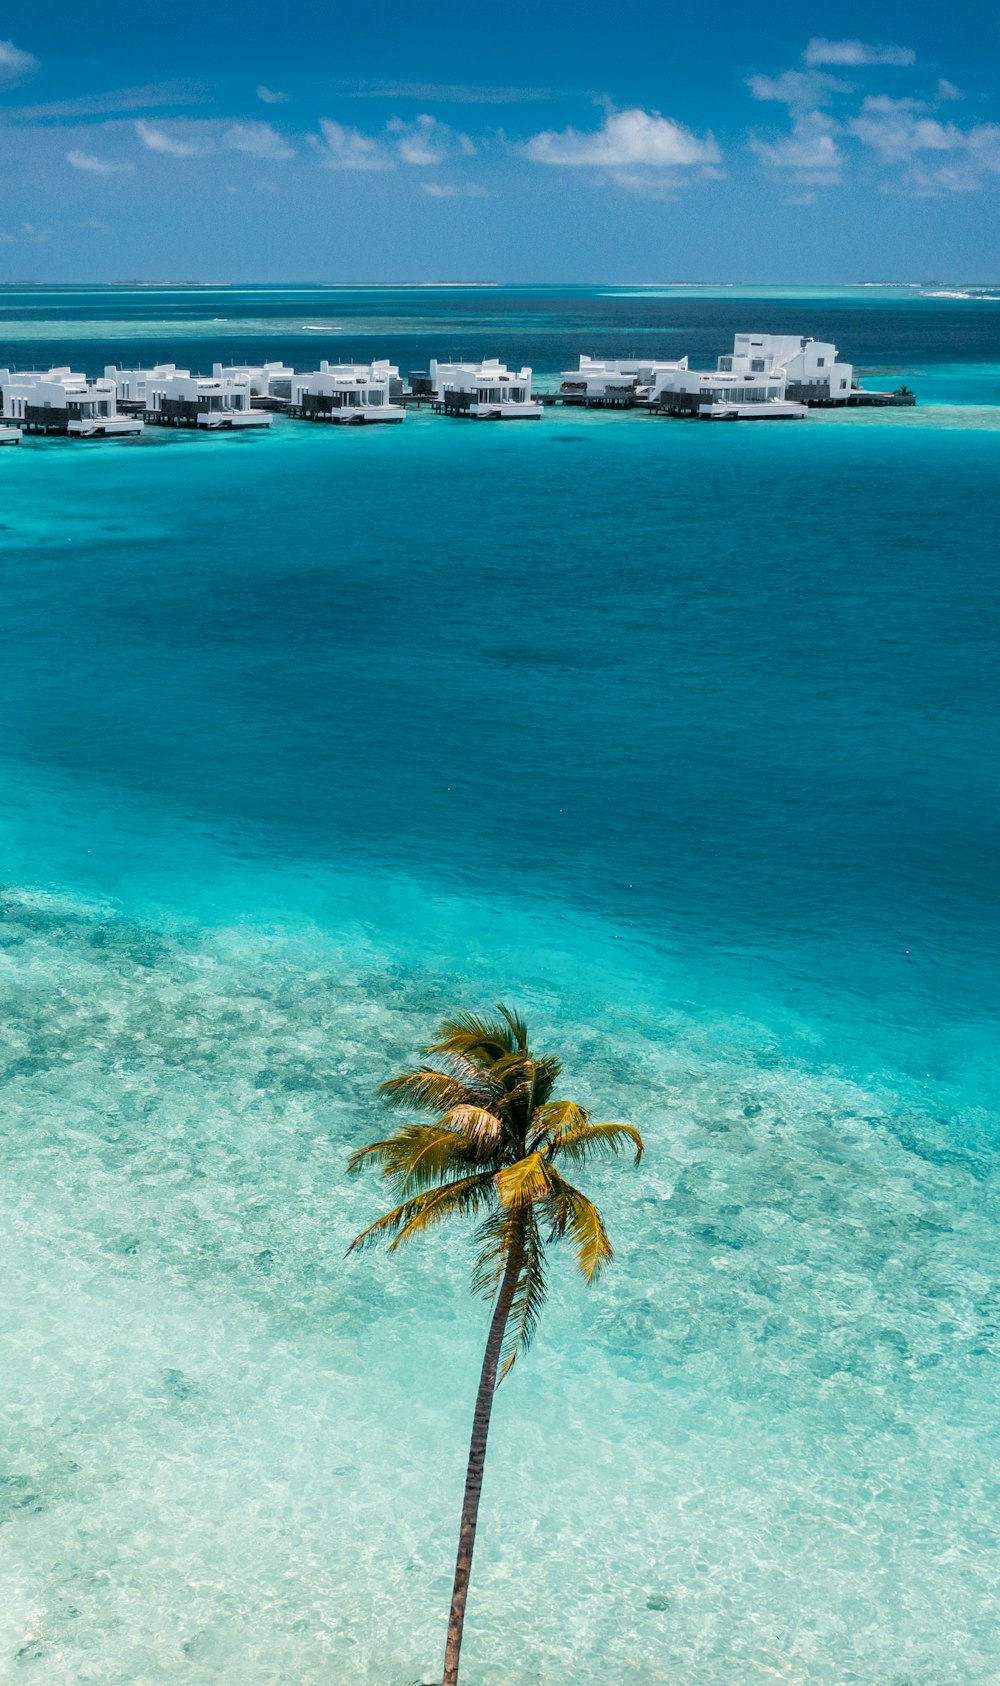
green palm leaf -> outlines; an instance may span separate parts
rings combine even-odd
[[[505,1207],[512,1208],[530,1207],[535,1201],[545,1200],[552,1192],[553,1170],[543,1153],[535,1152],[519,1159],[498,1172],[496,1180],[498,1195]]]
[[[380,1092],[386,1101],[422,1113],[444,1113],[454,1106],[481,1106],[501,1097],[495,1086],[490,1085],[485,1072],[476,1072],[477,1082],[471,1082],[453,1071],[438,1071],[432,1066],[421,1066],[415,1071],[406,1071],[384,1083]]]
[[[454,1115],[450,1114],[436,1124],[404,1126],[394,1137],[373,1144],[351,1156],[347,1167],[354,1174],[371,1160],[380,1162],[385,1177],[398,1179],[401,1189],[426,1187],[453,1176],[457,1169],[481,1168],[495,1152],[495,1147],[482,1135],[476,1135],[451,1122]]]
[[[536,1331],[546,1294],[545,1249],[533,1216],[527,1226],[525,1259],[514,1294],[500,1358],[499,1382],[504,1379],[520,1354],[527,1351]]]
[[[518,1273],[501,1351],[498,1384],[509,1371],[519,1353],[527,1350],[536,1329],[545,1297],[545,1248],[532,1210],[522,1211],[502,1207],[488,1215],[476,1233],[478,1248],[473,1275],[473,1291],[488,1300],[494,1299],[510,1260],[515,1259]]]
[[[377,1220],[353,1239],[348,1252],[361,1250],[381,1240],[390,1240],[390,1251],[396,1250],[401,1244],[452,1216],[473,1214],[495,1198],[494,1177],[492,1173],[479,1174],[445,1183],[414,1196]]]
[[[634,1151],[634,1164],[640,1163],[644,1149],[641,1135],[633,1127],[618,1123],[593,1124],[587,1123],[574,1123],[566,1127],[545,1131],[543,1138],[547,1143],[551,1157],[566,1159],[583,1164],[596,1157],[615,1157],[626,1146]]]
[[[492,1019],[473,1014],[463,1015],[443,1024],[436,1040],[428,1049],[428,1053],[453,1053],[490,1064],[506,1055],[524,1052],[527,1048],[527,1031],[523,1020],[513,1011],[501,1005],[497,1010],[499,1017]]]
[[[550,1165],[549,1174],[552,1184],[552,1193],[545,1206],[552,1225],[551,1239],[560,1239],[567,1233],[575,1244],[578,1266],[588,1282],[594,1281],[614,1256],[606,1230],[597,1208],[582,1192],[567,1182]]]
[[[483,1095],[450,1073],[425,1066],[414,1071],[402,1074],[381,1085],[380,1093],[392,1103],[414,1110],[426,1110],[442,1112],[457,1106],[466,1105],[479,1106],[483,1101]]]
[[[536,1128],[536,1134],[531,1143],[532,1147],[539,1146],[557,1134],[586,1127],[590,1121],[590,1115],[584,1108],[572,1101],[558,1101],[540,1105],[536,1112],[533,1122]]]
[[[457,1131],[472,1141],[483,1153],[498,1153],[502,1147],[505,1131],[504,1121],[497,1113],[485,1108],[463,1105],[450,1110],[441,1121],[447,1128]]]

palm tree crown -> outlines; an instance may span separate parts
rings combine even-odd
[[[353,1173],[373,1162],[379,1164],[401,1201],[354,1239],[351,1251],[385,1240],[392,1251],[452,1216],[479,1216],[474,1288],[491,1301],[507,1276],[513,1286],[498,1381],[502,1379],[534,1334],[545,1291],[546,1244],[569,1236],[583,1277],[592,1282],[614,1256],[604,1224],[595,1204],[563,1176],[558,1164],[580,1164],[630,1147],[638,1164],[644,1148],[638,1131],[623,1123],[594,1123],[586,1110],[574,1102],[552,1100],[561,1062],[531,1053],[525,1024],[517,1013],[500,1005],[496,1019],[465,1014],[443,1024],[437,1038],[424,1052],[438,1063],[425,1064],[382,1085],[382,1094],[404,1109],[435,1114],[434,1122],[405,1123],[392,1135],[355,1152],[348,1163]]]

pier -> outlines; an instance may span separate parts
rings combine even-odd
[[[870,390],[861,388],[853,388],[847,400],[848,407],[855,408],[911,407],[916,405],[916,395],[904,386],[891,392]]]

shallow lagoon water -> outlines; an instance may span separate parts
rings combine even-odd
[[[537,1348],[500,1394],[467,1642],[469,1686],[615,1682],[985,1683],[996,1678],[996,1160],[994,667],[991,509],[1000,476],[984,378],[964,406],[954,336],[921,327],[941,301],[908,330],[945,402],[909,413],[818,417],[789,429],[721,429],[576,413],[505,431],[411,417],[402,429],[334,434],[283,424],[258,440],[155,438],[107,449],[46,444],[0,455],[5,551],[2,797],[6,1325],[2,1653],[14,1677],[39,1680],[406,1683],[435,1677],[483,1316],[466,1294],[464,1241],[444,1238],[402,1263],[342,1258],[379,1191],[343,1180],[344,1155],[379,1124],[371,1092],[451,1006],[514,994],[565,1056],[569,1085],[647,1133],[648,1171],[594,1176],[620,1255],[604,1286],[588,1296],[561,1270]]]

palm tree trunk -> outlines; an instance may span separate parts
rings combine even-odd
[[[524,1244],[514,1247],[509,1255],[491,1320],[474,1414],[461,1521],[457,1559],[446,1646],[443,1686],[458,1686],[459,1666],[466,1603],[470,1579],[491,1413],[503,1340],[517,1285],[524,1263]]]

